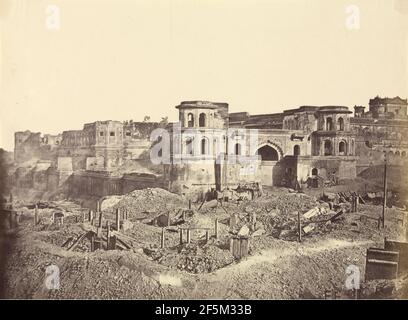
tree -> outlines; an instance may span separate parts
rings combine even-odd
[[[162,117],[160,123],[161,124],[167,125],[168,123],[168,117],[166,116],[167,117]]]

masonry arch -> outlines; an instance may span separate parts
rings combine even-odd
[[[340,131],[344,131],[344,119],[341,117],[340,117],[337,122],[338,122],[338,130]]]
[[[329,140],[325,140],[324,143],[324,154],[325,156],[329,156],[333,154],[333,149],[332,142]]]
[[[300,147],[299,145],[295,145],[293,151],[293,155],[296,156],[300,156]]]
[[[272,143],[268,142],[259,146],[256,153],[260,158],[261,162],[259,167],[261,180],[261,184],[267,186],[272,186],[280,182],[282,178],[279,173],[279,169],[277,163],[282,156],[282,150],[277,146]]]
[[[204,137],[201,140],[201,154],[204,155],[208,155],[209,153],[209,142],[208,138]]]
[[[259,155],[259,153],[258,151],[262,148],[266,146],[268,146],[272,148],[277,152],[278,156],[278,160],[279,160],[284,157],[283,156],[284,153],[281,147],[277,144],[269,140],[268,140],[264,143],[259,144],[257,150],[254,154],[257,155]]]
[[[204,113],[200,113],[199,118],[199,127],[205,127],[206,125],[206,114]]]
[[[256,153],[256,154],[260,156],[262,161],[278,161],[279,159],[279,154],[277,150],[270,145],[266,144],[258,149]]]
[[[185,150],[185,154],[189,155],[193,155],[194,153],[194,139],[191,137],[187,137],[185,140],[185,145],[184,143]]]
[[[347,155],[347,143],[344,141],[340,141],[339,144],[338,151],[339,155]]]
[[[333,119],[331,117],[327,117],[326,120],[326,131],[332,131],[333,129]]]
[[[188,113],[187,118],[187,127],[194,127],[194,117],[193,113]]]

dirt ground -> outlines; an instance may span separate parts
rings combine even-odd
[[[132,248],[127,250],[97,250],[91,253],[88,241],[81,242],[75,250],[69,251],[63,245],[71,238],[75,239],[86,232],[96,228],[84,219],[89,210],[67,201],[54,202],[52,208],[39,209],[40,223],[34,226],[34,209],[25,208],[19,201],[22,214],[19,226],[8,231],[5,239],[12,246],[6,265],[5,298],[98,299],[288,299],[324,298],[325,292],[335,290],[342,299],[352,297],[345,287],[347,277],[346,268],[351,265],[359,267],[362,283],[361,298],[396,298],[406,297],[407,289],[406,279],[364,282],[365,258],[367,247],[384,247],[384,237],[401,241],[406,241],[406,212],[395,208],[387,208],[386,229],[378,229],[376,220],[360,221],[362,215],[376,218],[381,214],[382,206],[367,203],[360,205],[358,213],[345,213],[338,219],[328,222],[334,214],[324,202],[319,201],[321,190],[307,190],[303,193],[296,193],[284,188],[264,189],[264,195],[252,201],[224,202],[222,206],[213,201],[207,203],[199,210],[200,203],[194,204],[192,210],[187,212],[184,219],[180,218],[180,209],[186,210],[188,205],[184,199],[160,189],[147,189],[133,192],[129,195],[109,199],[102,207],[104,214],[104,223],[109,220],[114,226],[116,209],[128,213],[129,229],[122,232],[123,238]],[[231,235],[246,231],[249,235],[249,256],[236,260],[229,249]],[[317,206],[326,208],[324,213],[309,219],[301,218],[305,226],[312,220],[316,228],[309,233],[303,235],[301,244],[297,240],[297,211],[302,214]],[[59,267],[60,286],[58,290],[46,289],[47,269],[51,264]],[[160,248],[161,226],[154,224],[154,218],[160,214],[168,214],[172,220],[171,226],[165,228],[165,248]],[[179,228],[201,228],[191,232],[191,243],[180,244]],[[60,226],[49,222],[54,210],[65,212],[64,224]],[[218,219],[218,236],[216,240],[213,228]],[[339,186],[326,189],[325,192],[338,192]],[[236,216],[237,222],[231,225],[231,216]],[[209,230],[209,241],[205,240],[207,230]],[[404,219],[404,225],[397,219]]]

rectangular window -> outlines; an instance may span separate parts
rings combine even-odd
[[[129,131],[127,131],[126,134],[126,136],[131,136],[131,132]]]
[[[115,136],[115,132],[110,132],[110,136]]]
[[[100,136],[104,136],[104,132],[100,132]]]

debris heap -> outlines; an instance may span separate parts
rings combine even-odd
[[[127,212],[130,217],[138,218],[146,215],[146,213],[159,213],[169,211],[181,207],[186,207],[185,201],[183,200],[181,196],[172,193],[166,190],[158,188],[149,188],[141,190],[136,190],[121,197],[121,200],[114,205],[113,209],[118,208]]]
[[[211,244],[203,246],[192,244],[185,244],[178,249],[178,251],[166,252],[162,250],[158,250],[150,253],[153,259],[161,264],[196,274],[212,272],[216,270],[224,267],[234,262],[234,258],[229,250],[224,250],[215,245]]]

